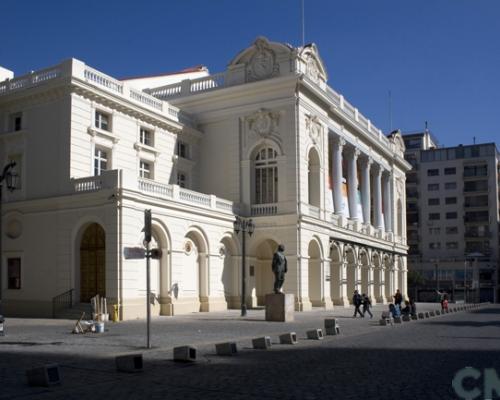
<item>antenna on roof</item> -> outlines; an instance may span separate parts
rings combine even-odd
[[[304,4],[305,0],[301,0],[301,18],[302,36],[302,47],[306,46],[305,45],[305,15]]]
[[[425,133],[428,133],[428,121],[425,121]]]
[[[388,91],[389,109],[389,121],[390,127],[389,132],[392,132],[393,128],[392,108],[392,95],[391,90]]]
[[[474,135],[473,140],[473,144],[476,144],[476,138]]]

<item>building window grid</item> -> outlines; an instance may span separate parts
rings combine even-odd
[[[7,259],[7,288],[10,289],[17,290],[21,289],[21,257],[12,257]]]
[[[446,197],[445,200],[445,204],[449,205],[452,204],[456,204],[457,202],[457,198],[455,197]]]
[[[438,191],[439,189],[439,184],[437,183],[433,184],[428,184],[428,191]]]
[[[176,154],[177,156],[182,158],[189,159],[189,144],[185,142],[179,140],[177,141],[176,150]]]
[[[187,179],[187,174],[183,172],[178,172],[177,175],[177,186],[178,184],[181,188],[185,188],[187,187],[187,183],[188,177]]]
[[[152,179],[153,173],[152,175],[152,171],[151,164],[150,163],[142,160],[140,160],[139,169],[139,174],[141,178],[150,179]]]
[[[444,174],[447,175],[455,175],[456,173],[456,167],[449,167],[444,169]]]
[[[143,128],[141,128],[140,131],[140,143],[144,145],[151,146],[155,145],[154,144],[153,139],[153,132],[150,130]]]
[[[255,159],[255,204],[261,204],[274,203],[278,202],[278,181],[277,152],[270,148],[260,150]]]
[[[95,127],[102,130],[106,131],[110,131],[110,116],[107,114],[100,111],[96,111],[95,114]]]
[[[446,182],[445,185],[445,190],[452,190],[457,188],[457,183],[455,182]]]
[[[440,205],[440,199],[438,198],[429,198],[428,200],[428,204],[429,206]]]
[[[99,148],[95,148],[94,157],[94,176],[97,176],[102,174],[102,172],[107,170],[108,168],[108,151],[104,149]]]
[[[439,176],[439,169],[428,169],[427,172],[427,176]]]

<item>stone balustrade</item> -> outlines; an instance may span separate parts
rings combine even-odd
[[[171,105],[158,98],[147,93],[130,87],[125,83],[103,73],[88,66],[84,63],[75,59],[70,59],[58,65],[9,80],[0,82],[0,96],[24,89],[28,89],[59,78],[75,78],[117,96],[122,96],[131,102],[152,111],[166,113],[168,117],[175,121],[193,125],[193,121],[186,115],[180,112],[178,108]]]

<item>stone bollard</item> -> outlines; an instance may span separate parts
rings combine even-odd
[[[196,361],[197,355],[197,351],[195,347],[191,346],[187,345],[189,346],[183,346],[175,347],[173,350],[173,357],[174,361],[192,362]]]
[[[435,312],[434,311],[430,311],[429,314],[430,317],[435,317]]]
[[[406,322],[410,322],[411,320],[411,319],[410,315],[406,314],[402,316],[402,321]]]
[[[430,318],[430,313],[429,312],[425,312],[424,316],[426,317],[424,318]]]
[[[223,343],[215,344],[215,346],[216,354],[220,356],[231,356],[237,353],[237,346],[236,342],[225,342]]]
[[[401,324],[402,322],[402,318],[398,316],[397,316],[393,318],[395,324]]]
[[[326,335],[336,335],[340,334],[340,327],[337,319],[325,319],[324,324],[325,322],[325,331]]]
[[[259,349],[266,350],[270,348],[271,346],[271,338],[268,336],[263,336],[265,337],[261,337],[253,339],[252,340],[252,344],[254,349]]]
[[[129,354],[115,357],[116,370],[120,372],[142,372],[143,366],[143,354]]]
[[[420,312],[419,314],[418,312],[418,319],[424,319],[425,318],[424,313]]]
[[[437,310],[435,312],[436,317],[437,316],[441,315],[441,311]]]
[[[279,336],[280,344],[297,344],[297,336],[295,332],[289,332],[291,333],[286,333]]]
[[[316,340],[320,340],[324,339],[322,329],[318,328],[319,329],[315,329],[307,331],[306,334],[308,339]]]
[[[411,314],[411,319],[414,320],[418,320],[418,318],[417,314]]]
[[[26,371],[26,375],[29,386],[39,386],[48,387],[52,385],[59,384],[61,383],[60,377],[60,373],[58,364],[48,364],[43,366],[33,368]]]

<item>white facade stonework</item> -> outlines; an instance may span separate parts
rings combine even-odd
[[[236,56],[224,72],[146,89],[141,79],[119,81],[73,59],[48,69],[0,83],[0,161],[16,160],[22,187],[11,193],[4,193],[2,223],[3,242],[2,295],[6,315],[48,316],[52,313],[53,299],[72,289],[74,303],[87,301],[92,292],[107,296],[109,304],[117,304],[123,319],[145,316],[145,261],[123,259],[124,247],[142,245],[143,209],[152,209],[155,245],[163,250],[163,258],[152,262],[152,288],[156,297],[153,314],[160,315],[239,308],[241,288],[241,238],[232,231],[235,215],[254,218],[255,232],[247,241],[247,306],[263,305],[265,294],[272,292],[271,258],[279,242],[285,245],[289,268],[283,290],[295,294],[295,310],[348,305],[355,288],[370,295],[375,302],[389,302],[397,288],[406,294],[406,264],[405,173],[410,167],[404,160],[404,145],[398,132],[387,137],[327,84],[326,70],[314,45],[297,48],[260,38]]]

